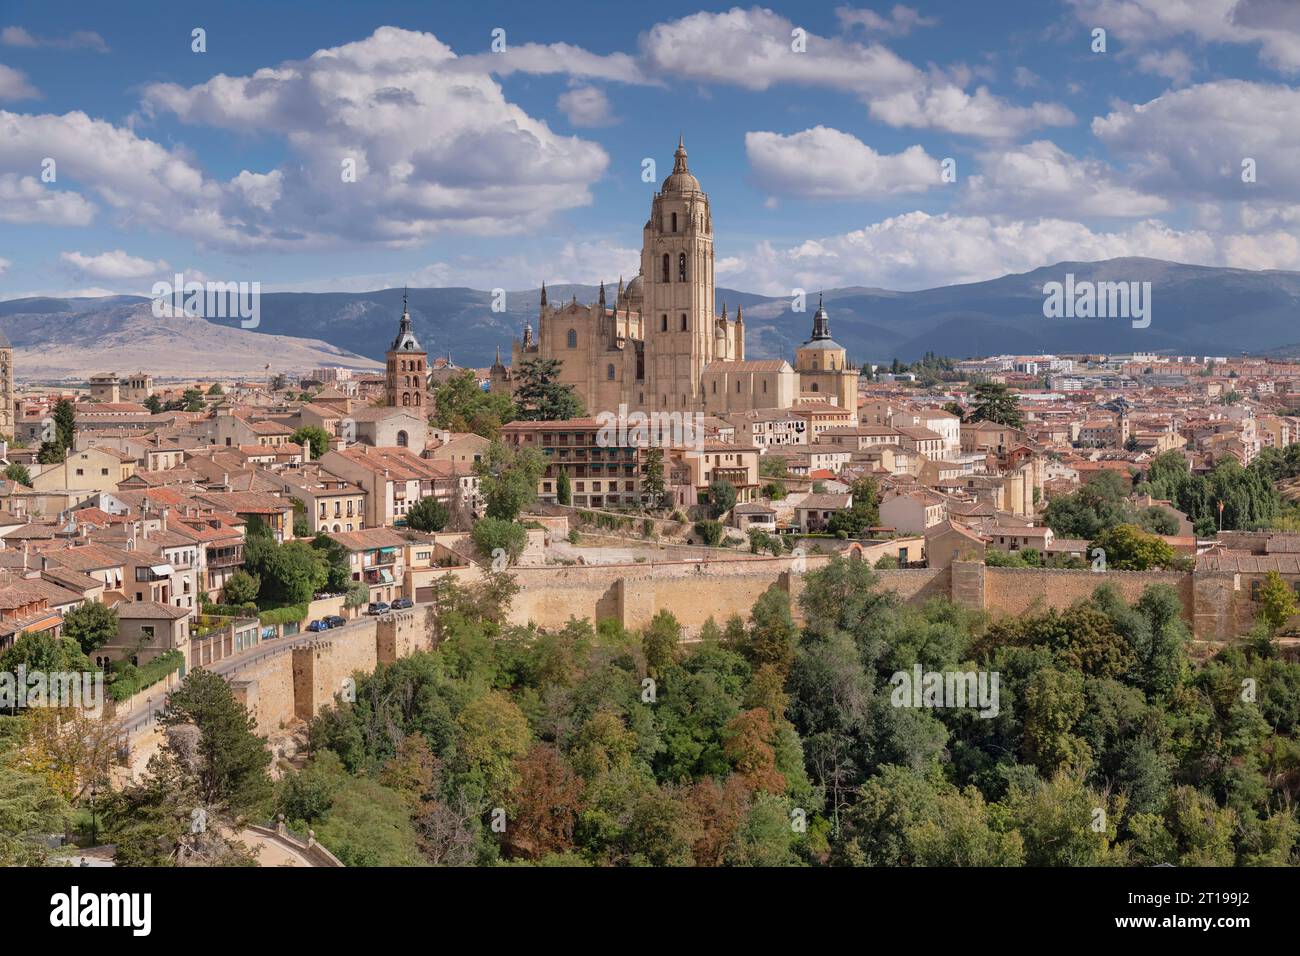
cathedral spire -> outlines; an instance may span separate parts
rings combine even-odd
[[[543,280],[541,287],[540,302],[541,307],[544,308],[547,306],[547,295],[545,283]]]
[[[606,305],[606,296],[604,283],[602,279],[599,288],[599,296],[598,300],[599,304],[603,310]]]
[[[674,156],[675,160],[674,165],[674,172],[688,172],[687,161],[687,152],[684,146],[684,141],[682,136],[679,132],[679,141]]]

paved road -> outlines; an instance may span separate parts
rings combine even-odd
[[[209,665],[204,665],[204,669],[228,677],[232,677],[271,657],[289,652],[294,648],[318,639],[326,639],[332,635],[356,630],[369,619],[363,616],[352,620],[342,627],[320,632],[305,632],[291,637],[270,639],[244,651]],[[148,699],[144,708],[129,716],[124,724],[125,733],[132,738],[148,731],[153,725],[155,718],[166,707],[166,694],[161,694],[157,697]]]

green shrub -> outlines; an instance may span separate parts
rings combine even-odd
[[[107,689],[114,701],[122,701],[164,679],[184,664],[184,655],[178,650],[172,649],[143,665],[138,666],[127,663],[112,672],[112,680]]]

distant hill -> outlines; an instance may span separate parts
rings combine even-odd
[[[272,371],[305,370],[331,364],[378,370],[380,363],[318,340],[284,335],[271,335],[183,315],[154,317],[150,301],[136,297],[113,297],[101,299],[61,300],[46,299],[0,302],[0,327],[15,348],[15,375],[22,381],[81,379],[101,370],[128,373],[143,369],[156,377],[263,375],[268,364]]]
[[[914,360],[929,351],[960,358],[1006,352],[1079,352],[1146,351],[1185,354],[1300,353],[1300,273],[1195,266],[1143,258],[1124,258],[1093,262],[1066,262],[988,281],[908,292],[859,287],[826,290],[832,333],[856,361]],[[241,334],[291,336],[309,350],[333,347],[340,364],[347,353],[380,360],[395,331],[401,308],[401,288],[360,293],[264,293],[261,300],[261,327]],[[492,312],[489,291],[455,287],[410,290],[410,308],[416,333],[433,357],[449,354],[458,365],[490,365],[498,345],[505,354],[528,320],[536,324],[539,289],[507,292],[504,312]],[[119,296],[100,299],[31,299],[0,302],[0,327],[19,348],[102,350],[104,337],[119,329],[123,309],[146,300]],[[1135,329],[1123,319],[1050,319],[1043,317],[1044,283],[1063,280],[1067,272],[1089,281],[1151,281],[1153,319],[1149,328]],[[805,313],[791,312],[790,300],[719,288],[715,300],[734,314],[737,303],[745,307],[748,358],[792,357],[796,346],[809,337],[816,296],[811,292]],[[548,285],[550,301],[595,301],[596,285]],[[299,361],[277,344],[272,350],[277,362]],[[65,363],[51,354],[39,358],[52,368]]]

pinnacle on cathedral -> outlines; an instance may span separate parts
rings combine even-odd
[[[544,280],[541,285],[540,304],[543,309],[547,306],[547,294]]]

